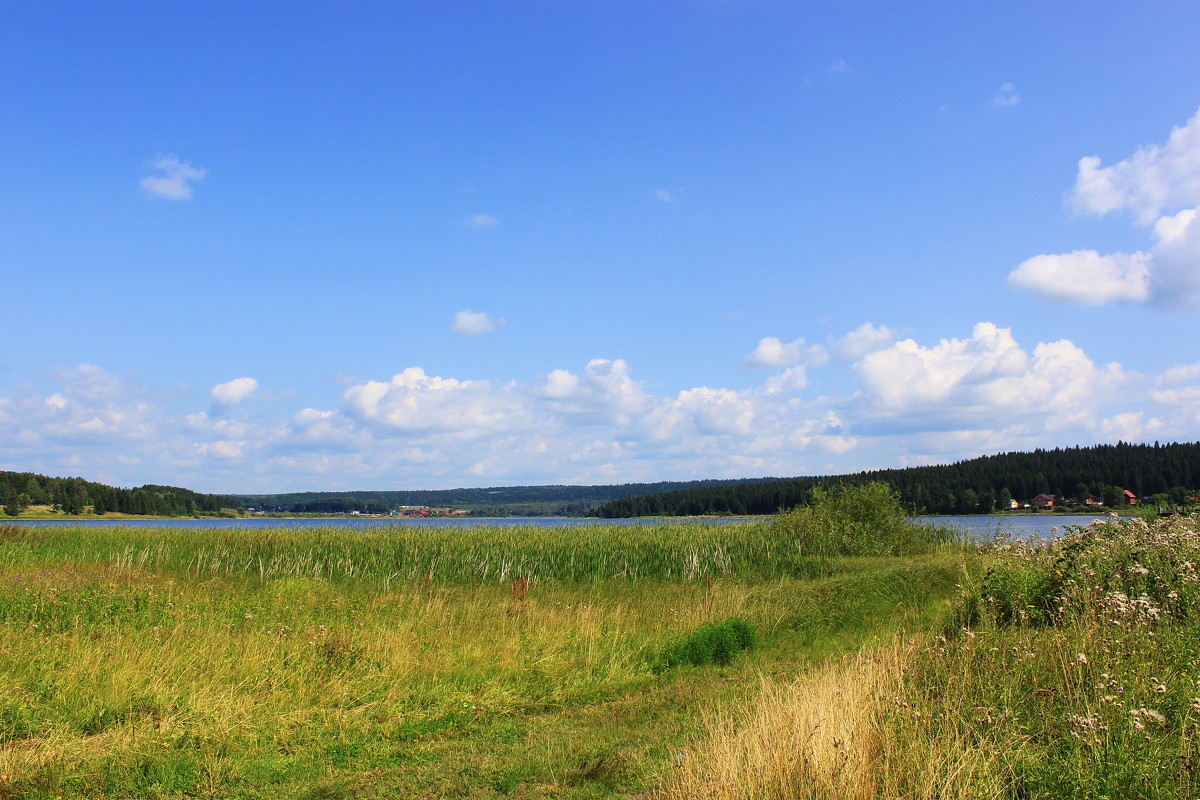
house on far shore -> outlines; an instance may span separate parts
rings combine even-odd
[[[1041,509],[1050,509],[1054,507],[1057,498],[1053,495],[1045,494],[1039,494],[1031,500],[1031,504],[1034,508]]]
[[[1129,490],[1124,490],[1123,493],[1126,503],[1131,505],[1136,504],[1139,502],[1138,496]]]

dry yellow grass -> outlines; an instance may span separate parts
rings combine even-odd
[[[680,754],[678,767],[658,796],[668,800],[863,800],[870,798],[910,798],[914,800],[952,800],[1007,797],[1007,782],[1002,779],[995,751],[980,747],[955,731],[932,727],[906,713],[901,676],[910,649],[898,645],[869,651],[827,665],[792,682],[764,678],[760,696],[750,709],[740,714],[716,714],[710,719],[704,739],[692,752]]]

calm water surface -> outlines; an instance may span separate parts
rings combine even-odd
[[[327,527],[340,528],[417,527],[462,528],[512,526],[571,527],[609,524],[624,525],[653,525],[664,521],[657,519],[616,519],[549,517],[505,517],[497,518],[475,517],[418,518],[365,517],[293,518],[252,517],[237,519],[220,518],[147,520],[122,519],[104,520],[33,520],[13,521],[25,525],[70,526],[200,528],[284,528]],[[695,521],[720,524],[750,521],[745,517],[720,517]]]
[[[1020,515],[988,516],[984,515],[968,516],[927,516],[918,519],[929,524],[948,525],[960,528],[972,536],[985,540],[1000,536],[1007,535],[1020,539],[1039,537],[1047,538],[1059,535],[1064,526],[1085,525],[1108,518],[1106,514],[1088,515],[1070,515],[1030,514]]]
[[[355,529],[387,527],[410,527],[464,528],[506,526],[573,527],[599,525],[653,525],[676,520],[652,519],[618,519],[543,517],[526,517],[390,518],[335,517],[331,518],[285,518],[252,517],[243,519],[97,520],[24,520],[17,524],[57,526],[104,526],[194,528],[286,528],[325,527]],[[1048,537],[1058,535],[1064,525],[1087,525],[1098,519],[1104,519],[1104,515],[1047,515],[976,516],[937,516],[919,517],[920,521],[957,527],[978,538],[987,539],[1006,534],[1023,539],[1037,536]],[[691,520],[708,524],[729,524],[750,521],[755,518],[737,517],[720,517]]]

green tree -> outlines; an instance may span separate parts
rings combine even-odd
[[[1123,488],[1116,486],[1105,486],[1103,494],[1103,501],[1105,506],[1112,507],[1119,507],[1125,505],[1126,501]]]
[[[1012,493],[1007,486],[1000,489],[998,500],[998,504],[1001,511],[1007,511],[1011,510]]]
[[[29,495],[23,492],[10,494],[9,499],[5,506],[5,513],[9,516],[15,517],[18,516],[29,507],[30,503]]]

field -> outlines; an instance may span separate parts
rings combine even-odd
[[[505,527],[456,531],[383,528],[362,532],[330,529],[0,528],[0,798],[110,797],[307,798],[441,797],[1084,797],[1101,783],[1089,765],[1133,756],[1135,764],[1105,778],[1113,796],[1169,797],[1190,775],[1186,752],[1200,712],[1193,639],[1170,638],[1185,616],[1177,588],[1152,625],[1120,628],[1119,648],[1054,604],[1068,587],[1061,555],[1023,548],[968,548],[946,533],[911,526],[879,495],[855,489],[771,521],[730,524],[681,523],[561,529]],[[1123,681],[1119,713],[1093,684]],[[1153,683],[1134,666],[1152,649]],[[1163,575],[1176,551],[1144,566]],[[1057,765],[1063,757],[1078,780],[1064,783]],[[1160,790],[1121,794],[1155,777]],[[946,776],[971,777],[969,794]]]

